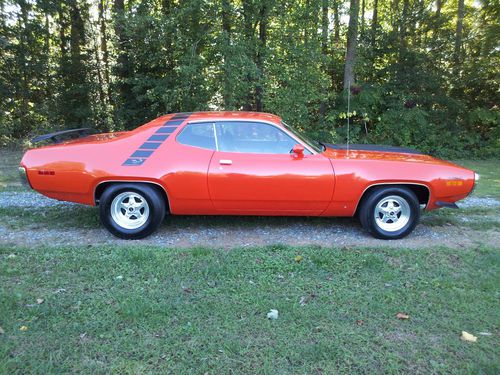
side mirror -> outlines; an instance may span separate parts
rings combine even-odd
[[[300,144],[295,144],[292,149],[292,153],[298,156],[302,157],[304,153],[304,147]]]

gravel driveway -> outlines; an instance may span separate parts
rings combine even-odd
[[[59,229],[44,228],[43,221],[35,228],[31,227],[12,229],[0,222],[0,244],[33,246],[46,245],[94,245],[99,244],[122,245],[154,245],[184,247],[201,246],[230,248],[235,246],[246,247],[276,244],[298,245],[353,246],[377,247],[384,246],[417,248],[422,247],[434,247],[439,245],[457,248],[482,244],[497,246],[500,242],[500,234],[498,230],[480,231],[453,226],[426,226],[426,217],[424,213],[421,223],[411,235],[404,239],[393,241],[384,241],[375,239],[365,233],[355,219],[347,218],[328,218],[286,217],[281,218],[253,217],[220,217],[210,216],[193,218],[178,216],[167,218],[162,226],[154,235],[139,241],[128,241],[117,239],[100,227],[85,229],[74,227]],[[55,201],[34,192],[0,192],[0,207],[34,208],[41,211],[46,207],[58,206],[62,210],[72,210],[77,214],[81,206],[71,203]],[[500,201],[492,198],[470,197],[459,204],[463,208],[480,207],[500,207]]]

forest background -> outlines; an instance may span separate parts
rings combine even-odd
[[[271,112],[282,116],[285,121],[320,140],[341,143],[346,141],[348,118],[350,123],[350,143],[377,143],[416,147],[422,151],[449,158],[496,157],[500,155],[499,67],[500,5],[498,0],[285,0],[204,1],[200,0],[76,0],[60,1],[0,0],[0,146],[18,144],[34,135],[55,130],[90,126],[102,131],[132,129],[162,114],[203,110],[243,110]],[[349,91],[350,111],[346,108]]]

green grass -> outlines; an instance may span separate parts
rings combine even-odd
[[[500,254],[498,249],[481,246],[472,248],[378,249],[299,247],[278,246],[225,250],[204,248],[176,249],[134,246],[107,246],[27,248],[0,246],[0,328],[0,374],[106,373],[129,374],[165,373],[180,374],[246,374],[421,373],[500,373],[499,310]],[[97,209],[83,206],[56,206],[40,209],[0,208],[0,215],[10,218],[2,224],[8,230],[50,228],[99,228]],[[423,215],[424,225],[436,226],[452,224],[466,229],[489,230],[499,228],[497,208],[469,208],[458,210],[439,210]],[[481,179],[473,195],[500,198],[500,174],[496,160],[456,162],[480,173]],[[17,168],[22,152],[0,149],[0,190],[24,190],[19,183]],[[247,226],[286,225],[298,218],[245,218]],[[203,217],[177,217],[174,224],[179,227],[207,222]],[[467,343],[459,339],[462,329],[479,337],[477,343]],[[217,227],[228,225],[234,218],[211,218],[210,225]],[[265,314],[272,308],[279,309],[279,320],[268,321]],[[410,314],[408,321],[395,319],[398,312]],[[301,263],[294,261],[296,254],[304,257]],[[492,336],[482,336],[479,332],[490,332]],[[45,299],[41,305],[36,303],[37,298]]]
[[[476,187],[473,195],[482,196],[488,196],[498,198],[500,199],[500,164],[499,160],[493,159],[486,160],[461,160],[453,161],[457,164],[473,170],[480,174],[481,178]]]
[[[431,226],[453,225],[459,227],[469,228],[480,231],[486,231],[500,227],[500,216],[498,213],[498,207],[486,207],[482,208],[478,207],[468,207],[451,210],[447,209],[436,210],[428,212],[421,216],[421,222],[426,225]]]
[[[91,229],[100,227],[99,216],[99,210],[95,207],[81,205],[61,206],[55,206],[32,208],[15,207],[15,210],[10,207],[0,207],[0,216],[4,215],[9,217],[8,221],[4,223],[6,227],[13,230],[20,229],[24,229],[28,228],[34,230],[44,228],[58,229],[59,228],[68,228]]]
[[[24,190],[25,188],[21,185],[19,177],[18,167],[23,154],[22,150],[4,149],[0,148],[0,159],[3,163],[0,163],[0,191],[9,190]]]
[[[498,295],[500,257],[498,250],[481,247],[458,250],[443,248],[412,250],[337,249],[314,247],[297,248],[274,246],[262,248],[223,250],[198,248],[190,249],[90,247],[25,249],[0,248],[0,324],[5,332],[0,337],[0,374],[52,373],[134,374],[155,373],[192,374],[289,373],[305,374],[326,373],[496,373],[500,372],[498,331],[500,306]],[[477,343],[468,343],[458,339],[462,330],[479,336]],[[268,321],[265,314],[273,308],[279,310],[279,319]],[[395,319],[398,312],[410,314],[408,321]],[[304,257],[301,263],[295,261],[295,255]],[[493,336],[481,336],[478,332],[490,332]],[[44,298],[44,303],[37,305],[36,298]],[[305,306],[300,304],[302,296],[307,300]]]

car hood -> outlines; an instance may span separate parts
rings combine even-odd
[[[453,163],[439,159],[429,155],[424,154],[417,150],[393,146],[381,145],[371,145],[357,144],[349,145],[348,149],[346,145],[329,144],[325,144],[326,150],[322,153],[327,157],[332,159],[347,158],[357,160],[397,161],[398,162],[414,162],[432,164],[437,164],[455,166]]]

